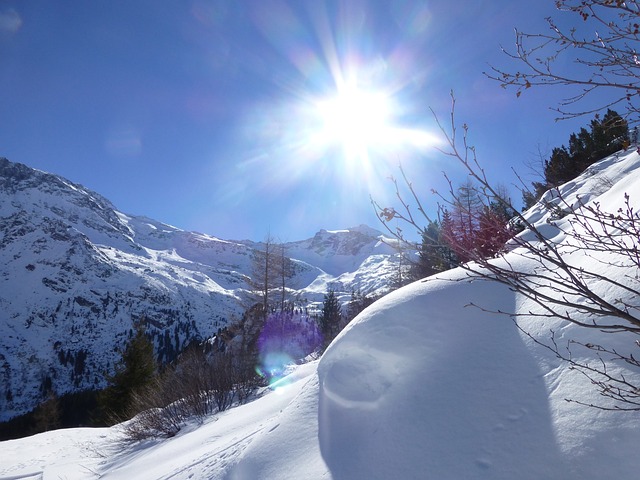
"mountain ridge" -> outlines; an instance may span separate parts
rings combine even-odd
[[[101,195],[64,178],[0,158],[0,347],[0,377],[3,387],[0,393],[0,422],[27,412],[38,404],[49,387],[59,394],[105,386],[104,372],[112,369],[134,323],[144,319],[159,359],[168,362],[191,341],[207,338],[241,315],[251,297],[248,284],[253,252],[262,247],[260,242],[225,240],[201,233],[186,231],[147,217],[124,214]],[[284,244],[286,255],[292,258],[293,274],[290,280],[290,295],[317,305],[329,287],[334,288],[344,302],[352,289],[379,295],[389,287],[393,273],[395,253],[378,230],[362,225],[351,229],[333,231],[321,230],[313,238]]]

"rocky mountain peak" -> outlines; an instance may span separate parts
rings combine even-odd
[[[210,337],[242,313],[251,297],[248,279],[251,275],[253,251],[261,244],[222,240],[205,234],[184,231],[149,218],[123,214],[108,200],[96,193],[59,176],[39,171],[3,158],[0,162],[0,383],[0,421],[25,413],[40,401],[48,387],[60,395],[71,391],[98,388],[104,385],[104,373],[112,369],[135,321],[143,319],[160,361],[169,361],[192,340]],[[329,285],[342,290],[341,296],[347,299],[351,290],[360,288],[366,293],[379,293],[387,288],[394,271],[394,251],[381,240],[381,233],[362,225],[353,229],[319,232],[311,239],[285,244],[286,255],[292,258],[295,268],[289,283],[291,297],[305,298],[311,304],[320,302]]]

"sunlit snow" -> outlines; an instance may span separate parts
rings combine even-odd
[[[191,426],[172,439],[131,446],[117,444],[118,428],[63,430],[0,443],[0,477],[41,470],[45,478],[88,479],[172,478],[179,479],[434,479],[438,480],[485,479],[638,479],[640,460],[636,451],[640,441],[639,414],[604,411],[567,402],[567,398],[602,403],[591,383],[521,332],[510,318],[490,311],[528,312],[536,308],[531,302],[497,283],[468,279],[465,272],[454,269],[436,278],[420,281],[387,295],[359,315],[334,341],[319,361],[297,367],[277,393],[268,393],[249,404],[215,415],[201,427]],[[616,211],[626,193],[640,207],[640,157],[634,152],[605,159],[561,190],[569,201],[599,201],[604,210]],[[545,321],[524,316],[517,321],[535,339],[546,340],[551,329],[557,332],[559,343],[570,338],[595,342],[605,334],[550,319]],[[607,335],[606,342],[619,349],[632,348],[634,339],[622,334]],[[529,211],[530,218],[544,223],[546,212],[539,206]],[[527,269],[527,260],[512,254],[508,259]],[[638,382],[638,373],[630,371],[624,374]],[[594,261],[585,256],[571,261]]]

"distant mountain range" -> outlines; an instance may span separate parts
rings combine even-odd
[[[224,240],[200,233],[184,231],[152,219],[124,214],[104,197],[64,178],[0,158],[0,422],[27,412],[41,400],[44,390],[53,389],[58,395],[105,385],[104,375],[119,359],[118,349],[123,346],[137,320],[144,319],[160,359],[170,359],[192,340],[208,338],[241,314],[248,300],[252,253],[263,246],[258,242]],[[291,298],[304,299],[312,305],[320,303],[330,285],[345,302],[353,289],[376,295],[387,290],[398,267],[399,257],[381,232],[365,225],[338,231],[321,230],[312,238],[285,244],[285,254],[293,260],[293,275],[289,283]]]

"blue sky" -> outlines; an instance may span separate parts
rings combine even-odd
[[[318,120],[313,111],[319,100],[331,97],[345,79],[386,96],[394,107],[389,121],[401,128],[436,134],[429,106],[445,119],[449,115],[450,91],[455,90],[458,119],[470,126],[470,139],[490,177],[505,184],[515,182],[511,167],[528,176],[525,164],[567,141],[568,135],[590,119],[557,122],[551,108],[570,91],[533,89],[519,98],[482,74],[491,65],[516,68],[499,50],[514,43],[513,27],[534,32],[547,28],[543,18],[556,14],[553,0],[471,0],[319,1],[227,0],[157,1],[1,0],[0,5],[0,157],[64,176],[109,198],[122,212],[147,216],[187,230],[195,230],[228,239],[261,239],[268,233],[284,241],[307,238],[321,228],[338,229],[365,223],[378,228],[369,200],[370,194],[384,205],[393,205],[393,190],[387,179],[401,161],[427,205],[436,205],[431,188],[444,189],[443,170],[461,184],[465,178],[460,167],[428,145],[392,141],[368,144],[367,158],[347,158],[342,143],[317,141]]]

